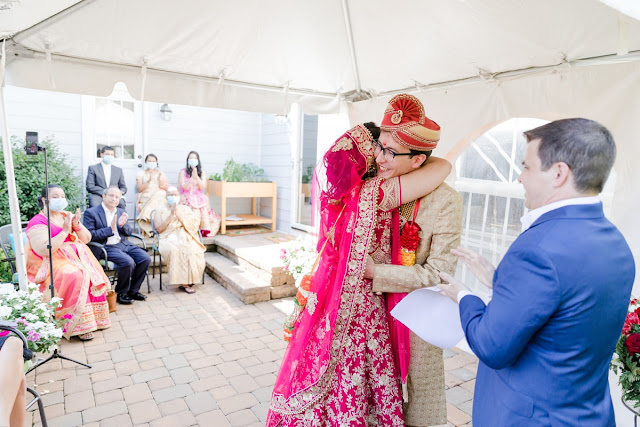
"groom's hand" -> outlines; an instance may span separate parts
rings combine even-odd
[[[369,256],[368,254],[365,263],[365,265],[364,278],[369,279],[374,279],[375,263],[373,259],[370,255]]]
[[[459,292],[465,290],[470,290],[467,286],[447,273],[443,272],[439,272],[440,278],[446,283],[442,283],[437,286],[441,289],[441,293],[446,296],[450,298],[453,302],[458,303],[458,299],[457,297]]]

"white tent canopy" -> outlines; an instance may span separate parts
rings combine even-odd
[[[424,101],[428,115],[442,125],[442,138],[438,152],[454,160],[481,130],[512,117],[548,118],[582,116],[600,121],[612,131],[618,145],[617,176],[612,213],[614,222],[623,230],[640,264],[640,231],[635,218],[640,210],[640,199],[634,189],[640,182],[640,168],[633,168],[640,154],[637,137],[640,133],[640,17],[640,8],[634,0],[409,0],[394,2],[378,0],[296,0],[223,2],[216,0],[47,0],[0,0],[0,38],[5,40],[4,84],[31,88],[108,97],[116,82],[123,81],[134,98],[150,101],[286,114],[295,101],[308,114],[336,112],[346,100],[351,121],[378,120],[387,100],[396,93],[412,92]],[[2,130],[7,139],[6,120]]]
[[[23,87],[107,96],[117,81],[124,81],[135,98],[144,100],[277,113],[288,111],[289,103],[298,102],[305,112],[313,114],[337,111],[339,98],[381,97],[424,87],[457,84],[595,58],[602,60],[612,55],[640,51],[640,23],[597,0],[504,1],[500,0],[408,0],[397,2],[378,0],[295,0],[226,2],[206,0],[167,1],[163,0],[35,0],[3,1],[12,7],[0,11],[0,38],[7,38],[8,60],[6,83]]]

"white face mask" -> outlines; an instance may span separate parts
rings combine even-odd
[[[167,202],[172,206],[180,201],[180,196],[167,196]]]
[[[104,155],[103,158],[104,163],[109,165],[110,164],[111,164],[114,158],[114,156],[110,155]]]
[[[146,162],[146,165],[147,169],[152,170],[156,169],[157,167],[157,162]]]
[[[197,159],[188,159],[188,164],[193,168],[197,167],[199,163],[199,160]]]
[[[60,212],[64,210],[68,205],[66,198],[53,198],[49,200],[49,209],[52,211],[56,212]]]

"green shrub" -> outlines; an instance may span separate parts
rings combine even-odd
[[[252,163],[239,163],[230,158],[225,164],[223,171],[222,176],[218,173],[210,176],[210,179],[217,181],[240,182],[262,182],[266,181],[263,176],[265,171]]]
[[[25,141],[15,137],[11,137],[16,186],[20,208],[21,220],[27,221],[40,211],[37,201],[45,184],[44,157],[43,152],[36,155],[26,155],[24,148]],[[82,195],[83,195],[81,179],[74,172],[66,155],[60,152],[54,138],[48,137],[40,144],[47,148],[47,160],[49,172],[49,183],[61,185],[69,203],[67,210],[72,211],[85,205]],[[0,145],[0,226],[11,223],[8,195],[6,169],[4,162],[4,154]]]

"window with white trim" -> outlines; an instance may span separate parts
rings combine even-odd
[[[115,159],[135,159],[136,116],[136,105],[133,99],[128,93],[125,85],[121,83],[117,83],[112,94],[107,98],[95,97],[95,137],[97,152],[96,154],[98,158],[100,149],[105,146],[110,146],[115,149]]]
[[[522,231],[520,219],[527,211],[524,205],[524,188],[518,181],[527,144],[524,132],[549,122],[545,120],[532,118],[514,118],[494,126],[474,141],[456,161],[456,177],[454,186],[463,198],[463,224],[462,245],[481,254],[496,266],[497,266],[508,249]],[[481,286],[463,263],[458,263],[456,276],[481,295],[486,296],[485,288]],[[616,175],[613,169],[600,197],[603,202],[605,214],[609,215]]]

